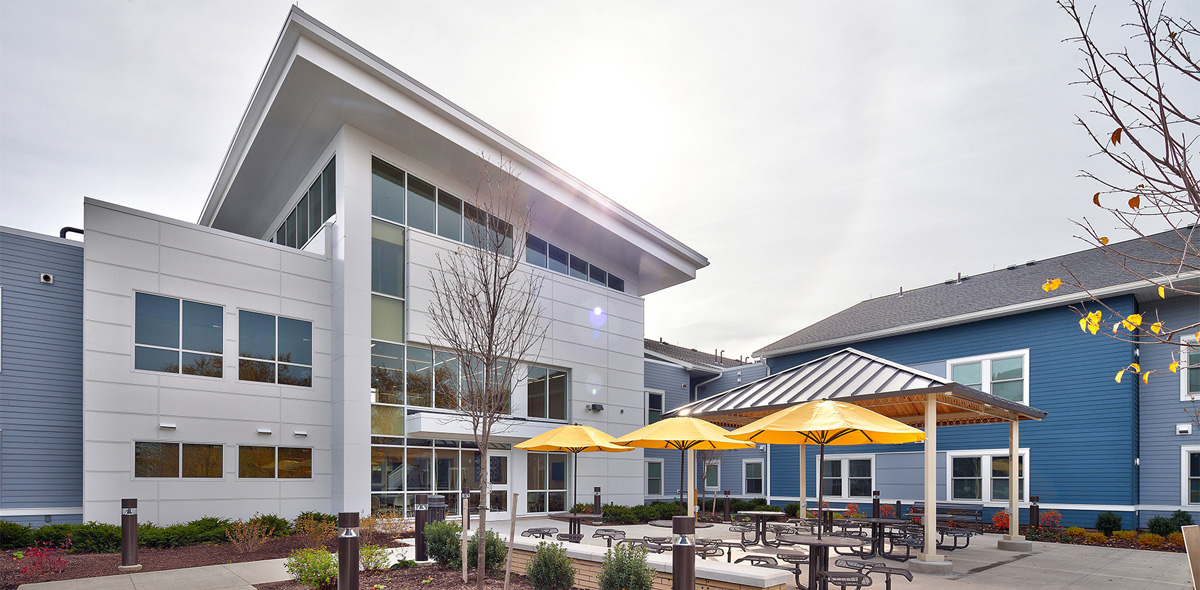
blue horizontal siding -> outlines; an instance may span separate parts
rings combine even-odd
[[[82,505],[82,328],[83,250],[80,244],[41,239],[0,231],[0,414],[0,509],[69,507]],[[10,517],[4,519],[36,525],[45,524],[45,516]],[[52,516],[52,522],[79,522],[81,515]],[[54,284],[40,283],[40,273],[54,274]]]

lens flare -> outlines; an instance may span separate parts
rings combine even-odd
[[[589,321],[594,328],[602,328],[606,323],[607,319],[607,315],[604,309],[598,306],[593,309],[589,315]]]

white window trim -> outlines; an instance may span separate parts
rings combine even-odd
[[[661,459],[646,459],[644,462],[645,466],[651,463],[658,463],[660,474],[658,479],[660,483],[660,494],[650,494],[648,483],[649,482],[648,467],[643,467],[643,482],[644,494],[649,497],[664,497],[665,487],[665,480],[664,461]]]
[[[661,412],[665,414],[666,410],[665,390],[645,388],[643,425],[649,425],[649,410],[650,412],[649,397],[652,393],[661,396],[662,400],[662,404]]]
[[[862,496],[849,496],[849,478],[848,460],[871,460],[871,486],[874,490],[876,486],[876,454],[843,454],[831,455],[827,454],[823,460],[828,461],[838,460],[842,462],[841,479],[843,494],[836,496],[825,494],[824,499],[846,500],[855,499],[853,500],[870,499],[872,495]],[[823,486],[824,476],[823,472],[824,466],[818,454],[817,459],[817,482],[819,486]]]
[[[958,450],[946,452],[945,475],[945,497],[947,502],[981,502],[984,506],[1001,508],[1009,506],[1009,500],[992,500],[992,491],[991,487],[992,475],[992,458],[996,456],[1009,457],[1009,448],[999,449]],[[954,458],[972,458],[981,457],[981,500],[969,499],[957,499],[952,496],[953,492],[952,479]],[[1030,497],[1031,465],[1030,448],[1024,447],[1018,449],[1018,456],[1023,459],[1025,474],[1023,488],[1023,500],[1018,500],[1019,505],[1027,505]]]
[[[1179,350],[1178,366],[1180,395],[1180,401],[1188,402],[1195,401],[1200,401],[1200,396],[1189,394],[1188,389],[1189,373],[1187,364],[1190,359],[1189,353],[1191,349],[1185,344],[1197,342],[1194,336],[1188,336],[1183,338]]]
[[[990,364],[992,360],[1021,356],[1023,361],[1023,399],[1020,403],[1030,406],[1030,348],[951,359],[946,360],[945,374],[947,379],[952,379],[952,369],[954,365],[967,364],[981,361],[981,378],[983,382],[980,387],[983,392],[991,394],[991,369]]]
[[[742,462],[742,496],[765,496],[766,486],[765,487],[766,479],[765,461],[762,459],[744,459]],[[762,480],[762,491],[754,494],[747,491],[747,464],[756,463],[760,465],[760,475],[759,479]]]
[[[705,461],[704,466],[705,468],[701,474],[703,488],[707,491],[715,491],[721,489],[721,459],[712,459]],[[717,481],[715,486],[708,485],[708,480],[707,476],[709,466],[716,466],[716,477]]]
[[[1183,507],[1200,505],[1200,503],[1189,503],[1189,455],[1192,453],[1200,453],[1200,445],[1186,445],[1180,447],[1181,453],[1180,492],[1180,505]]]

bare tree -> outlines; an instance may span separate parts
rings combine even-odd
[[[719,469],[723,451],[719,449],[697,449],[695,453],[695,459],[700,466],[699,472],[699,482],[692,482],[700,491],[700,505],[702,509],[706,501],[707,489],[705,484],[710,473]],[[714,490],[713,504],[712,511],[715,512],[715,504],[718,491]]]
[[[1076,120],[1096,147],[1104,172],[1081,171],[1080,176],[1099,185],[1091,201],[1117,222],[1116,229],[1131,232],[1138,239],[1112,244],[1105,231],[1086,218],[1077,222],[1085,234],[1079,238],[1100,248],[1114,264],[1157,291],[1159,297],[1200,295],[1196,279],[1200,272],[1200,193],[1192,166],[1200,124],[1200,65],[1188,47],[1200,34],[1189,19],[1169,15],[1151,0],[1133,0],[1134,20],[1122,27],[1132,33],[1127,44],[1113,48],[1105,47],[1101,36],[1091,30],[1095,9],[1082,14],[1073,0],[1060,0],[1059,4],[1076,25],[1079,35],[1066,40],[1077,44],[1083,58],[1078,84],[1089,88],[1093,109]],[[1049,279],[1042,288],[1048,292],[1066,283],[1084,291],[1090,300],[1072,309],[1081,315],[1080,328],[1124,341],[1197,347],[1196,343],[1182,344],[1180,336],[1198,332],[1200,322],[1170,326],[1156,317],[1122,313],[1103,302],[1069,267],[1064,278]],[[1117,375],[1118,381],[1125,371],[1139,373],[1144,381],[1161,370],[1143,368],[1134,363]],[[1186,365],[1187,359],[1176,354],[1170,372]]]
[[[483,169],[471,204],[464,204],[464,221],[468,245],[446,255],[438,254],[438,269],[429,273],[434,295],[428,309],[433,344],[443,346],[459,357],[463,377],[461,390],[452,406],[471,424],[480,459],[480,496],[479,535],[477,563],[478,589],[484,586],[486,513],[489,500],[489,446],[493,433],[503,428],[502,418],[511,413],[511,389],[522,376],[519,367],[540,344],[547,330],[539,300],[542,283],[540,276],[520,267],[531,216],[520,197],[518,175],[511,160],[502,156],[495,161],[481,159]]]

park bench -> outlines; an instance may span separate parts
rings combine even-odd
[[[969,524],[982,525],[983,521],[983,505],[940,503],[936,505],[939,523]],[[924,503],[914,503],[908,510],[904,517],[911,519],[924,517]]]

